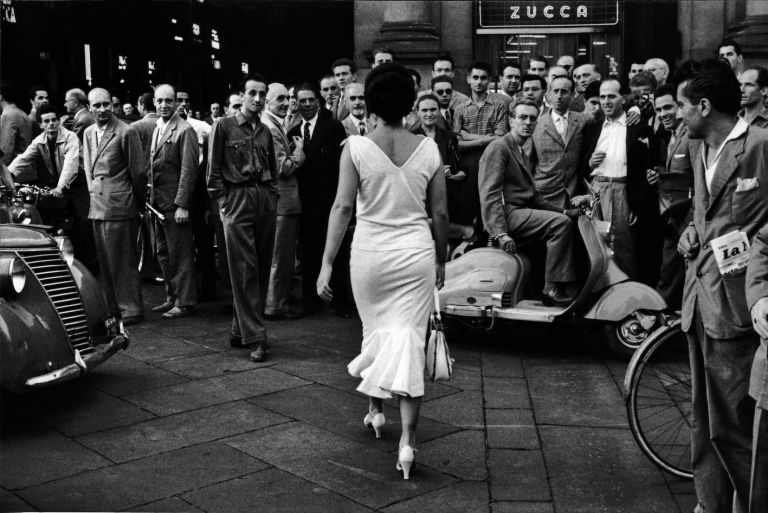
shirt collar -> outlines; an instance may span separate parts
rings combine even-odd
[[[302,119],[302,125],[306,124],[307,123],[311,124],[311,126],[315,126],[316,123],[319,115],[319,113],[316,113],[314,117],[309,120]]]
[[[565,114],[561,115],[557,113],[554,109],[550,110],[553,122],[556,122],[559,118],[563,118],[567,122],[569,118],[569,111],[566,111]]]
[[[617,124],[622,126],[626,126],[626,112],[625,112],[615,121],[609,120],[611,119],[606,118],[603,124],[603,127],[605,127]]]

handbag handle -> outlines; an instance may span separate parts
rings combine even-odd
[[[435,287],[433,292],[434,298],[435,311],[435,315],[438,321],[441,321],[441,313],[440,308],[439,293],[437,288]]]

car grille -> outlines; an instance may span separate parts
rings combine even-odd
[[[78,289],[67,265],[62,258],[58,249],[43,248],[45,249],[25,249],[17,251],[44,289],[55,308],[68,336],[72,348],[79,350],[82,356],[95,350],[90,342],[87,320]]]

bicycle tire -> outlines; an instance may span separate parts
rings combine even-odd
[[[667,473],[686,479],[693,479],[691,459],[691,373],[685,337],[677,322],[658,330],[641,345],[628,366],[625,381],[627,414],[632,434],[641,451],[656,465]]]

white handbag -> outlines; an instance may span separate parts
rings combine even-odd
[[[454,361],[451,357],[445,337],[441,320],[438,292],[436,288],[434,292],[435,306],[435,311],[432,315],[430,321],[430,335],[426,347],[426,361],[427,373],[432,381],[436,381],[441,380],[445,381],[450,380],[452,373],[452,366]]]

